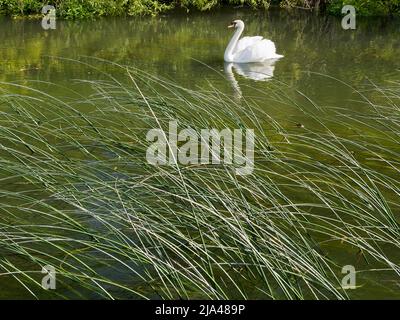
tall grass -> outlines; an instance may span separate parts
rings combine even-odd
[[[385,89],[372,86],[372,92],[357,91],[359,100],[353,102],[361,113],[337,108],[324,109],[310,99],[306,100],[315,112],[310,112],[295,99],[283,94],[282,84],[270,87],[265,96],[272,103],[301,110],[311,127],[296,126],[283,119],[275,119],[253,99],[236,100],[212,87],[208,90],[190,90],[133,68],[116,65],[124,76],[117,78],[102,72],[94,66],[100,80],[80,82],[92,90],[89,97],[72,91],[70,98],[51,95],[52,84],[46,84],[47,90],[38,90],[43,84],[1,83],[0,152],[0,281],[8,291],[2,294],[9,297],[103,298],[224,299],[234,298],[299,299],[343,299],[360,296],[377,297],[376,287],[385,280],[385,290],[394,290],[400,273],[399,262],[400,231],[398,222],[400,191],[399,181],[400,137],[399,87],[397,83]],[[250,176],[236,176],[232,165],[151,166],[146,161],[146,134],[149,129],[167,126],[169,120],[178,120],[179,128],[252,128],[256,133],[255,170]],[[57,290],[47,292],[40,287],[43,265],[53,265],[57,271]],[[343,265],[355,265],[357,272],[357,289],[349,292],[341,287]],[[373,102],[374,96],[385,104]]]

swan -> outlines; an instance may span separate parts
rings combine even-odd
[[[248,37],[244,37],[239,40],[240,37],[244,29],[244,22],[240,20],[234,20],[227,28],[235,28],[236,30],[233,36],[227,46],[224,55],[224,60],[227,62],[244,63],[257,62],[261,62],[268,59],[278,59],[284,57],[276,53],[276,49],[275,44],[271,40],[265,39],[261,36]]]

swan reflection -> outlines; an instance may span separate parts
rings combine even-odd
[[[252,63],[224,63],[224,70],[228,80],[230,81],[233,88],[235,92],[235,98],[242,98],[242,93],[239,84],[235,77],[235,73],[245,78],[257,81],[267,81],[273,78],[275,67],[274,63],[280,59],[270,59],[262,62]]]

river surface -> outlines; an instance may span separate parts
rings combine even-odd
[[[343,104],[348,93],[335,82],[324,80],[309,73],[320,73],[338,79],[358,88],[372,81],[377,84],[383,84],[387,81],[398,79],[400,41],[399,36],[400,22],[395,20],[369,19],[359,20],[356,30],[342,30],[340,17],[319,17],[309,13],[278,11],[263,13],[247,10],[225,11],[188,15],[174,14],[153,18],[131,18],[105,19],[94,21],[57,21],[56,30],[42,30],[40,21],[12,20],[4,18],[0,20],[0,76],[2,81],[37,79],[59,83],[67,83],[72,79],[91,78],[82,66],[65,63],[52,63],[47,56],[78,59],[83,56],[91,56],[137,67],[150,73],[171,79],[183,86],[192,88],[205,87],[210,83],[229,94],[235,87],[245,92],[246,86],[263,90],[266,83],[258,80],[277,79],[304,93],[323,104]],[[224,64],[222,57],[233,30],[226,27],[232,19],[242,19],[246,24],[244,35],[261,35],[274,41],[278,52],[286,57],[275,63],[246,67]]]

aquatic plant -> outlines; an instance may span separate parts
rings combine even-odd
[[[305,98],[306,107],[280,90],[284,83],[272,84],[265,93],[257,92],[258,98],[266,99],[276,106],[292,106],[313,122],[312,126],[295,125],[286,119],[273,118],[250,97],[236,100],[212,87],[202,90],[190,90],[132,67],[110,64],[122,70],[120,78],[102,72],[91,63],[80,61],[82,67],[91,67],[99,80],[80,80],[92,93],[86,97],[73,92],[69,98],[52,95],[52,83],[1,83],[0,110],[0,282],[5,290],[1,293],[9,297],[112,298],[196,298],[219,299],[237,298],[290,299],[343,299],[360,296],[375,297],[376,282],[387,280],[386,294],[398,295],[395,282],[399,276],[400,230],[398,220],[400,198],[399,165],[400,112],[398,83],[388,88],[371,87],[371,94],[355,90],[360,100],[353,102],[359,113],[342,108],[323,108],[309,98]],[[146,162],[146,132],[153,128],[165,128],[170,120],[177,120],[181,126],[199,130],[205,128],[252,128],[256,134],[255,167],[252,175],[236,176],[233,165],[191,165],[153,166]],[[44,265],[54,266],[57,271],[57,289],[46,291],[41,288],[41,270]],[[342,289],[343,265],[354,265],[357,271],[357,291]]]

